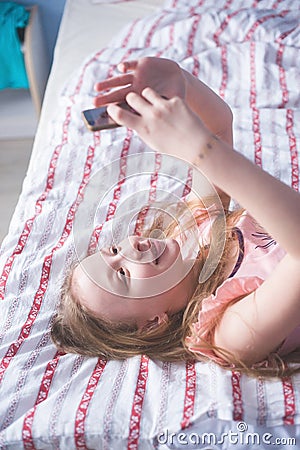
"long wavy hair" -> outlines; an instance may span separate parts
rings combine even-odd
[[[243,211],[225,212],[226,226],[214,226],[214,242],[224,242],[222,255],[212,275],[205,281],[197,284],[193,293],[186,307],[178,312],[168,315],[168,320],[159,324],[150,322],[140,330],[137,325],[113,322],[97,317],[93,312],[82,306],[79,301],[72,293],[72,276],[75,266],[71,267],[62,288],[60,304],[52,326],[51,335],[53,341],[58,348],[67,353],[75,353],[87,356],[121,360],[143,354],[154,360],[174,362],[194,359],[204,361],[210,359],[197,352],[190,352],[185,339],[193,333],[193,323],[197,322],[197,318],[204,299],[216,291],[217,287],[225,280],[224,272],[232,238],[232,230]],[[277,377],[289,376],[300,371],[300,369],[287,363],[300,362],[300,354],[296,352],[283,359],[276,353],[271,354],[264,363],[248,367],[231,353],[204,341],[197,348],[198,352],[210,350],[218,352],[224,358],[224,368],[238,370],[252,376]],[[175,237],[178,232],[177,220],[170,221],[167,225],[161,215],[152,220],[152,225],[143,229],[140,234],[145,237],[153,236],[153,230],[163,230],[164,237]],[[196,219],[197,223],[205,222],[211,215],[200,201],[189,201],[187,206],[193,214],[193,220],[186,224],[186,229],[193,226]],[[220,322],[227,306],[234,303],[243,297],[240,297],[227,304],[210,323],[205,324],[205,331],[212,335],[216,327]],[[201,246],[196,261],[199,276],[206,260],[203,255],[207,253]],[[214,223],[218,224],[218,219],[225,213],[216,209],[213,213],[214,217]],[[186,212],[186,206],[181,212],[179,203],[179,215]]]

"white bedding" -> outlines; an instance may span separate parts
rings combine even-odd
[[[145,55],[157,55],[174,59],[214,88],[233,107],[235,147],[264,168],[299,190],[299,5],[298,1],[262,0],[230,0],[217,3],[210,0],[167,0],[165,7],[128,26],[116,36],[108,47],[88,56],[72,76],[60,95],[59,106],[50,104],[48,118],[44,112],[30,165],[8,235],[1,250],[0,270],[1,329],[0,356],[0,449],[121,449],[210,448],[218,449],[273,448],[296,449],[300,441],[300,375],[282,380],[264,381],[225,371],[211,363],[166,364],[138,357],[122,362],[101,360],[57,353],[49,338],[49,332],[64,274],[78,251],[81,256],[87,249],[92,230],[98,225],[100,244],[110,237],[112,221],[124,202],[136,207],[138,191],[144,190],[145,199],[164,196],[167,190],[181,197],[190,181],[188,168],[170,159],[148,154],[146,175],[139,154],[149,151],[130,130],[122,129],[92,134],[85,129],[80,115],[81,109],[91,107],[94,81],[106,77],[120,60]],[[106,195],[95,214],[95,205],[89,202],[87,193],[96,177],[103,183]],[[85,234],[79,225],[84,213],[86,218]],[[215,433],[202,442],[201,434],[205,432]],[[194,433],[189,438],[179,432]],[[44,111],[50,101],[49,93]],[[59,68],[56,62],[57,80]]]

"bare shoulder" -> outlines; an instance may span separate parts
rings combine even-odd
[[[281,344],[300,323],[300,280],[299,275],[300,261],[287,254],[276,267],[274,271],[258,289],[227,308],[215,332],[214,341],[215,345],[230,351],[240,360],[247,364],[253,364],[262,360],[278,348]]]

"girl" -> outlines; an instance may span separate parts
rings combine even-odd
[[[226,213],[226,240],[224,250],[217,268],[209,279],[203,282],[198,278],[215,238],[214,231],[207,231],[209,212],[193,198],[188,201],[203,236],[201,248],[191,266],[182,255],[175,228],[172,224],[164,232],[166,240],[158,240],[147,237],[132,236],[115,246],[103,249],[85,259],[72,270],[66,282],[60,309],[52,330],[52,337],[57,346],[66,351],[110,358],[123,358],[143,353],[153,358],[172,361],[194,358],[201,360],[210,358],[224,367],[244,370],[248,373],[283,376],[293,372],[286,362],[299,362],[300,334],[300,278],[300,244],[298,238],[300,219],[300,195],[257,167],[232,148],[232,116],[228,106],[205,85],[181,69],[175,62],[153,58],[144,59],[120,65],[123,75],[100,83],[95,88],[100,91],[117,87],[122,88],[98,96],[95,101],[97,105],[125,100],[139,115],[124,110],[116,104],[109,105],[108,112],[117,123],[134,129],[145,142],[154,150],[181,158],[200,169],[215,184],[226,209],[231,195],[248,210]],[[223,213],[213,208],[214,225]],[[233,166],[235,175],[230,177]]]

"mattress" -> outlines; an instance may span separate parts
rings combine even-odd
[[[44,101],[41,120],[28,170],[8,234],[1,247],[0,262],[1,335],[0,342],[0,449],[166,449],[170,448],[229,449],[298,448],[300,437],[300,375],[270,381],[224,370],[212,362],[165,363],[142,356],[122,361],[107,361],[59,352],[50,341],[50,329],[59,299],[59,291],[70,264],[97,243],[102,244],[110,240],[111,224],[122,222],[123,204],[137,209],[142,201],[158,201],[166,195],[183,196],[191,183],[191,172],[188,166],[169,157],[154,153],[142,143],[132,130],[124,128],[91,134],[82,123],[81,110],[92,106],[94,82],[116,73],[116,64],[123,60],[148,55],[172,58],[209,85],[230,104],[233,110],[235,147],[247,157],[295,189],[299,189],[299,50],[299,5],[297,1],[254,0],[229,0],[218,3],[208,0],[168,0],[161,6],[143,2],[123,2],[115,4],[98,4],[75,0],[68,0],[61,26],[52,70]],[[137,19],[137,5],[142,6],[141,18]],[[97,188],[97,203],[91,201]],[[112,227],[116,233],[122,233],[122,228]]]

